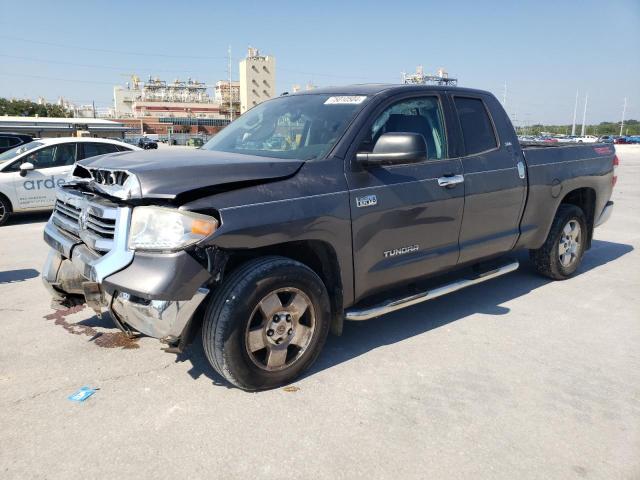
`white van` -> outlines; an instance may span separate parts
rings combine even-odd
[[[0,154],[0,226],[4,224],[11,213],[52,209],[55,202],[55,188],[62,183],[73,168],[74,163],[78,160],[104,154],[137,150],[142,149],[117,140],[94,138],[65,137],[57,138],[40,139],[24,144]]]

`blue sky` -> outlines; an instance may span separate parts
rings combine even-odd
[[[640,0],[526,2],[408,1],[380,2],[332,1],[261,2],[129,1],[30,1],[0,0],[0,96],[54,99],[61,95],[81,104],[94,100],[98,106],[110,106],[113,84],[124,83],[131,72],[145,78],[150,74],[169,80],[190,77],[209,83],[226,78],[226,58],[228,44],[232,47],[234,78],[237,78],[237,60],[250,44],[276,56],[278,91],[290,90],[293,83],[323,85],[370,82],[399,82],[401,71],[412,72],[419,63],[430,73],[443,66],[460,81],[460,85],[490,90],[501,99],[507,82],[507,110],[518,123],[551,122],[571,123],[576,89],[580,90],[579,120],[585,93],[589,94],[587,122],[619,121],[624,97],[628,97],[627,118],[640,118]]]

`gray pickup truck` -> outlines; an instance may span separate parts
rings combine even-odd
[[[285,95],[258,105],[232,123],[199,150],[167,150],[111,154],[80,161],[68,183],[58,189],[55,209],[43,235],[51,250],[42,275],[57,308],[85,303],[99,314],[107,310],[116,325],[129,335],[144,334],[161,339],[169,351],[181,352],[200,331],[206,356],[215,370],[234,385],[250,391],[271,388],[292,381],[316,360],[330,331],[340,335],[344,320],[368,320],[513,271],[519,266],[508,254],[526,248],[540,273],[558,281],[573,276],[591,242],[594,229],[610,217],[617,159],[613,145],[521,145],[503,108],[492,94],[473,89],[422,86],[362,85]]]

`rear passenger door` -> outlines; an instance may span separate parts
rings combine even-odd
[[[461,160],[464,173],[465,195],[464,213],[460,234],[460,263],[476,260],[510,250],[514,245],[519,235],[519,225],[526,194],[526,184],[524,164],[518,169],[520,149],[511,143],[517,141],[511,125],[507,120],[506,114],[493,96],[458,95],[454,94],[452,98],[457,118],[463,153]],[[507,137],[499,138],[499,131]],[[500,128],[496,128],[498,121]]]

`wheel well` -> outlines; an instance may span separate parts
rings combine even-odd
[[[587,223],[587,240],[586,249],[590,248],[592,239],[595,217],[595,210],[596,194],[594,189],[585,187],[574,190],[570,192],[562,199],[561,204],[569,204],[577,206],[582,209],[586,217]]]
[[[335,251],[327,242],[312,240],[303,240],[274,245],[248,250],[238,250],[229,252],[230,256],[225,266],[223,278],[244,263],[251,259],[268,255],[276,255],[289,258],[300,262],[312,269],[322,280],[328,292],[332,311],[331,331],[338,335],[342,333],[343,313],[343,289],[340,272],[340,268]]]

